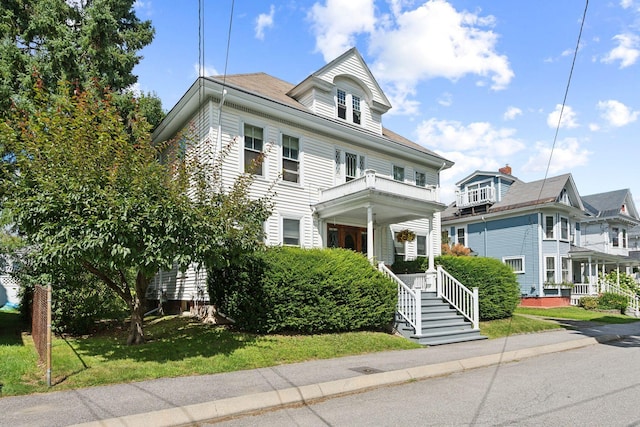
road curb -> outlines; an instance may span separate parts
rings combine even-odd
[[[418,380],[447,375],[458,372],[516,361],[536,356],[575,349],[601,343],[622,339],[623,335],[603,335],[596,337],[579,339],[553,344],[433,364],[313,384],[223,399],[197,404],[90,422],[74,425],[78,427],[126,427],[152,425],[159,427],[183,425],[219,419],[256,411],[312,402],[318,400],[356,392],[378,387],[403,383],[414,380]]]

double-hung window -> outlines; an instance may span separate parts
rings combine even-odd
[[[244,171],[258,175],[263,175],[263,157],[262,153],[264,148],[263,129],[252,125],[244,124]]]
[[[283,218],[282,222],[283,228],[283,244],[285,245],[300,246],[300,220],[298,219]]]
[[[555,283],[555,274],[556,266],[555,268],[556,260],[555,256],[546,256],[545,259],[545,282],[548,283]]]
[[[393,179],[397,181],[404,182],[405,175],[405,171],[404,167],[396,166],[394,164],[393,169]]]
[[[362,123],[361,122],[361,121],[360,98],[354,95],[352,95],[352,109],[353,123],[358,124]]]
[[[361,96],[357,95],[346,89],[337,88],[336,93],[336,103],[337,117],[351,123],[360,125],[362,122],[362,100]]]
[[[416,171],[415,174],[415,182],[416,186],[421,187],[426,187],[426,175],[425,173]]]
[[[288,135],[282,135],[282,176],[283,180],[296,183],[300,183],[300,162],[299,158],[300,152],[300,146],[299,139]]]
[[[465,228],[458,228],[456,231],[457,243],[463,246],[466,246],[466,237]]]
[[[570,262],[569,258],[565,257],[561,257],[561,266],[562,282],[565,283],[570,283],[572,282],[570,266]]]
[[[611,231],[610,236],[613,248],[614,247],[618,247],[619,245],[619,228],[615,227],[613,227]]]
[[[554,231],[555,225],[554,217],[552,216],[545,216],[544,225],[545,223],[545,238],[548,239],[554,239],[555,235]]]
[[[347,115],[346,93],[344,90],[338,89],[337,92],[337,109],[338,117],[342,119],[346,119]]]
[[[427,256],[427,236],[423,235],[417,235],[416,237],[417,251],[417,255],[419,256],[423,256],[423,257]]]
[[[569,221],[567,218],[561,217],[560,220],[560,239],[568,241],[569,239]]]

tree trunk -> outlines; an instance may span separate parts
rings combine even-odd
[[[136,345],[145,343],[145,340],[143,328],[144,315],[146,307],[146,292],[150,279],[146,277],[143,273],[139,272],[136,277],[135,292],[130,305],[131,309],[131,326],[129,336],[127,342],[128,345]]]

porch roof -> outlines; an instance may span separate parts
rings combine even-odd
[[[575,261],[590,262],[599,262],[597,263],[631,266],[640,266],[640,259],[619,255],[611,254],[572,245],[568,254],[571,259]]]
[[[438,201],[438,189],[433,186],[421,187],[396,181],[387,177],[378,175],[373,170],[366,170],[364,176],[340,185],[321,191],[319,202],[313,206],[316,214],[323,219],[334,219],[338,221],[358,223],[367,222],[367,208],[371,205],[374,216],[374,221],[379,224],[389,224],[424,218],[430,218],[434,213],[443,211],[446,206]]]

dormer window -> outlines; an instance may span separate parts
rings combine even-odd
[[[352,95],[352,107],[353,119],[353,123],[358,124],[362,123],[361,122],[361,121],[360,98],[354,95]]]
[[[337,105],[338,117],[346,120],[346,114],[347,110],[346,105],[346,92],[338,88],[337,93]]]
[[[362,98],[360,96],[343,89],[337,89],[336,96],[337,117],[344,120],[358,125],[362,124],[362,113],[361,102]]]

